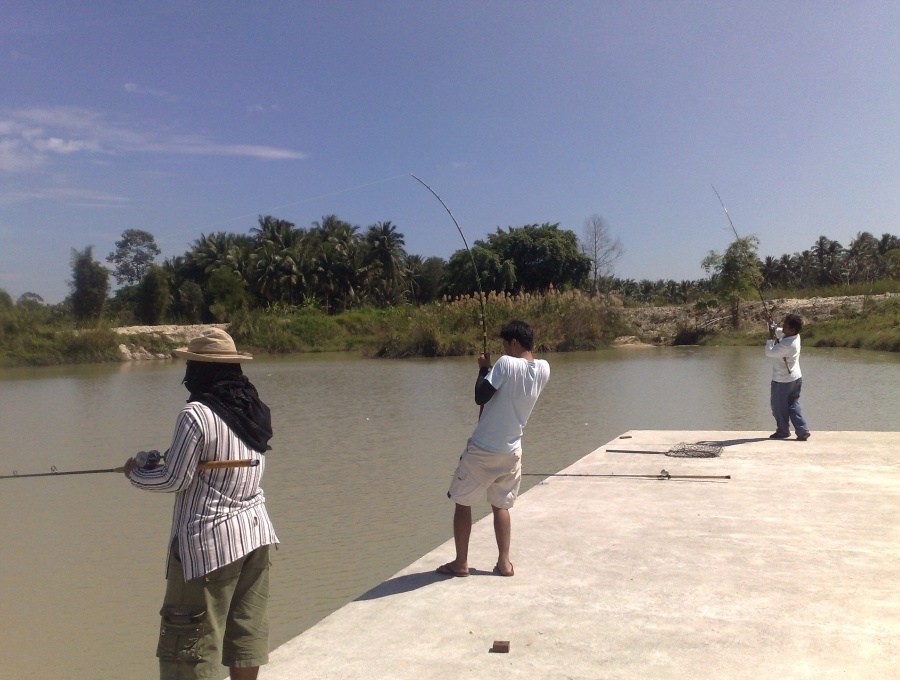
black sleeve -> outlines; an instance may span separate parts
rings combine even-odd
[[[497,390],[485,379],[489,371],[487,368],[481,368],[475,385],[475,403],[481,406],[485,404],[490,400]]]

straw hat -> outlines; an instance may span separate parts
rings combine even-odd
[[[223,330],[217,328],[213,328],[202,332],[200,336],[191,339],[187,347],[173,350],[174,355],[190,360],[205,362],[224,363],[240,363],[246,361],[251,361],[253,357],[249,355],[237,353],[235,343],[229,334]]]

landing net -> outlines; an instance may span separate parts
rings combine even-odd
[[[680,442],[668,450],[665,455],[672,457],[712,458],[720,456],[722,451],[721,445]]]

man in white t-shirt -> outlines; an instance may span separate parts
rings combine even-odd
[[[499,558],[493,572],[502,576],[514,576],[514,570],[509,556],[511,532],[510,509],[515,502],[521,481],[521,440],[524,428],[536,402],[550,375],[548,361],[532,358],[533,331],[527,323],[515,320],[506,324],[500,333],[503,344],[503,355],[492,367],[489,353],[481,354],[478,359],[479,373],[475,388],[475,401],[483,408],[478,424],[472,434],[462,455],[447,495],[456,505],[453,523],[456,559],[437,568],[439,574],[462,577],[469,575],[468,549],[472,520],[471,506],[477,501],[487,500],[492,506]]]

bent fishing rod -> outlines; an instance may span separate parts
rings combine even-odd
[[[51,472],[47,473],[41,473],[19,474],[15,470],[12,475],[0,475],[0,479],[6,479],[40,477],[48,477],[74,475],[112,473],[124,473],[124,467],[119,467],[103,469],[80,470],[70,471],[61,471],[57,470],[56,466],[51,466]],[[258,466],[260,461],[257,459],[252,460],[227,460],[203,462],[197,465],[197,470],[212,470],[247,467],[254,467]]]
[[[663,468],[657,475],[649,474],[605,474],[583,473],[522,473],[522,476],[563,477],[618,478],[650,479],[655,480],[727,480],[731,479],[731,475],[673,475]]]
[[[455,225],[462,239],[471,260],[479,292],[479,298],[482,324],[483,346],[483,353],[487,355],[487,341],[485,311],[484,294],[478,268],[471,250],[460,226],[447,205],[435,191],[427,184],[413,173],[409,173],[410,176],[421,184],[439,201],[446,211]]]
[[[737,239],[741,239],[733,223],[725,205],[721,197],[712,183],[711,186],[719,201],[725,213],[731,227]],[[760,288],[755,280],[753,284],[763,305],[766,318],[770,326],[774,323]]]

